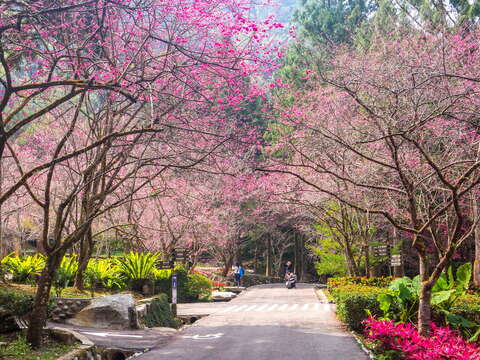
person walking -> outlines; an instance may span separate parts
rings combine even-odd
[[[241,278],[244,276],[245,272],[243,267],[238,263],[237,263],[234,268],[234,275],[235,285],[238,287],[242,286],[241,285]]]
[[[287,276],[287,274],[289,274],[293,272],[293,265],[291,261],[287,261],[284,265],[284,274],[286,278]]]

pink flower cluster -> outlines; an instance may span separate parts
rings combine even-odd
[[[439,327],[432,323],[432,331],[430,337],[424,337],[420,335],[415,327],[410,323],[406,323],[395,324],[391,321],[378,321],[371,317],[363,321],[366,327],[365,334],[367,339],[377,344],[386,350],[396,350],[402,352],[405,359],[420,360],[442,360],[446,359],[459,360],[480,360],[480,344],[468,343],[455,331],[447,327]]]

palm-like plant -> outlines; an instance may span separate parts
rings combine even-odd
[[[76,254],[71,256],[67,256],[63,258],[60,266],[56,274],[53,284],[57,296],[61,296],[62,290],[69,286],[73,284],[76,273],[78,269],[78,262]]]
[[[18,282],[25,282],[30,279],[31,280],[34,275],[40,275],[41,271],[45,266],[45,257],[41,254],[36,254],[32,256],[28,256],[18,257],[13,253],[12,253],[2,259],[1,263],[5,266],[7,272],[11,273],[13,277],[13,281]]]
[[[129,281],[133,289],[140,290],[144,283],[152,277],[155,266],[159,256],[159,254],[131,252],[116,260],[118,270],[127,281]]]
[[[124,283],[119,275],[119,271],[117,266],[109,259],[90,260],[85,272],[85,279],[93,294],[95,290],[95,288],[99,286],[109,288],[119,288],[123,287]]]

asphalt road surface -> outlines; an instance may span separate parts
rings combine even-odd
[[[139,360],[290,360],[364,360],[369,359],[348,332],[344,330],[336,318],[329,304],[320,302],[316,297],[313,285],[299,284],[297,288],[289,290],[280,284],[252,287],[230,302],[222,306],[183,331],[165,345],[138,357]]]

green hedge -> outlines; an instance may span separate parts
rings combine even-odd
[[[330,288],[347,285],[359,285],[381,287],[388,287],[394,278],[390,277],[369,277],[369,278],[362,276],[355,276],[351,277],[332,277],[327,280],[327,286]]]
[[[456,302],[451,309],[451,312],[457,315],[463,316],[465,318],[476,323],[480,324],[480,295],[465,295]]]
[[[179,302],[192,301],[198,300],[201,296],[209,296],[211,292],[211,282],[203,275],[196,273],[188,274],[185,268],[179,266],[175,268],[177,275],[177,297]],[[172,273],[171,270],[157,270],[155,273],[154,289],[155,293],[162,293],[167,294],[170,302],[171,302],[171,277]]]
[[[343,286],[339,286],[329,289],[330,293],[335,300],[337,308],[337,314],[339,318],[353,330],[361,333],[363,330],[362,320],[368,317],[367,309],[373,316],[381,316],[382,313],[377,300],[377,296],[381,293],[387,292],[387,289],[373,286],[355,285],[347,285]]]

